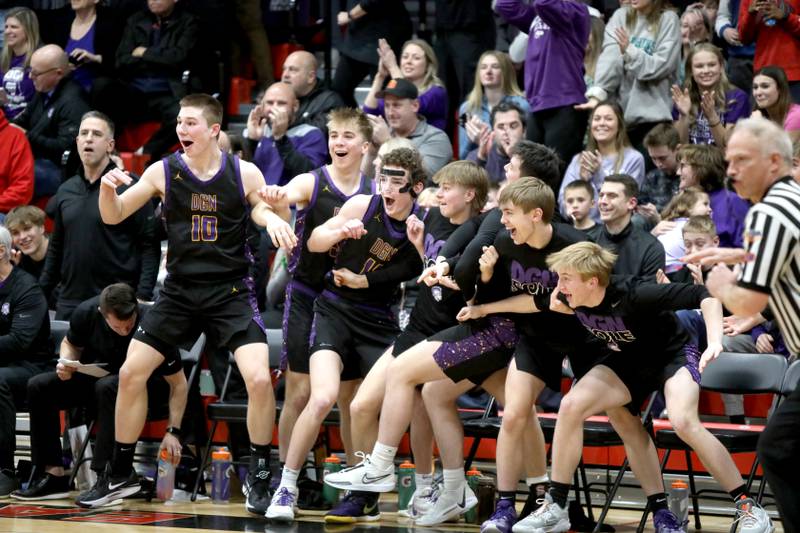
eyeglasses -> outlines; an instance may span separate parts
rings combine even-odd
[[[29,73],[30,78],[35,78],[53,71],[58,69],[61,67],[53,67],[40,72],[39,72],[32,69]]]

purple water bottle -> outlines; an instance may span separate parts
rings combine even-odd
[[[157,476],[156,495],[158,499],[166,502],[172,498],[174,490],[175,472],[175,467],[172,462],[167,449],[161,449],[157,470]]]
[[[211,491],[212,502],[216,504],[225,504],[229,503],[230,497],[230,478],[232,462],[231,452],[224,448],[219,450],[212,452],[212,493]]]

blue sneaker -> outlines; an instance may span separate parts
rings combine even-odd
[[[380,519],[380,514],[378,506],[378,494],[355,491],[347,491],[344,496],[332,510],[325,514],[324,518],[326,523],[349,524],[360,522],[372,522]]]
[[[498,501],[495,511],[488,520],[484,521],[481,526],[481,533],[511,533],[513,526],[517,519],[516,511],[513,500],[502,499]]]
[[[674,513],[667,509],[660,509],[654,514],[653,519],[654,527],[656,533],[684,533],[685,531]]]

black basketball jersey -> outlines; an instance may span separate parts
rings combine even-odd
[[[301,282],[316,292],[321,292],[325,274],[331,270],[338,250],[338,245],[325,253],[315,253],[308,250],[306,243],[314,229],[336,215],[347,200],[356,194],[372,194],[372,183],[366,176],[362,175],[360,185],[356,193],[348,196],[337,188],[326,167],[326,165],[311,171],[315,181],[311,200],[303,209],[296,211],[295,232],[297,238],[297,244],[292,251],[288,261],[288,268],[293,280]]]
[[[439,285],[429,287],[423,283],[419,285],[419,293],[410,317],[410,323],[414,328],[424,332],[436,333],[456,323],[456,315],[464,304],[463,298],[460,291],[456,291]],[[434,265],[436,259],[448,238],[459,226],[452,223],[442,215],[438,206],[429,209],[424,219],[425,226],[424,239],[424,267]]]
[[[384,268],[391,263],[395,264],[412,260],[418,268],[420,262],[417,250],[407,237],[405,221],[394,220],[386,214],[381,194],[371,195],[370,203],[361,221],[368,233],[359,239],[348,239],[340,242],[339,250],[334,263],[333,269],[345,268],[356,274],[367,274]],[[325,275],[325,291],[328,296],[343,298],[348,302],[380,309],[388,308],[400,283],[389,283],[371,284],[367,289],[353,289],[346,287],[337,287],[333,281],[332,273]]]
[[[178,151],[162,160],[165,173],[165,197],[162,213],[168,237],[167,270],[169,275],[182,279],[204,282],[216,282],[246,277],[252,261],[252,255],[247,242],[248,229],[250,225],[250,207],[245,197],[240,172],[239,157],[223,154],[219,171],[212,179],[203,181],[196,177],[186,164]]]

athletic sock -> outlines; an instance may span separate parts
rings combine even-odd
[[[394,461],[398,448],[385,445],[377,441],[370,457],[371,464],[381,471],[387,470],[393,466]]]
[[[293,488],[297,488],[297,482],[299,474],[299,470],[293,470],[285,466],[284,465],[281,478],[280,487]]]
[[[498,501],[507,500],[513,502],[515,499],[516,495],[515,491],[498,491]]]
[[[647,500],[651,510],[653,514],[660,510],[668,510],[667,500],[667,496],[665,492],[662,492],[647,496]]]
[[[539,484],[549,484],[549,477],[546,473],[545,475],[534,477],[526,477],[526,485],[529,487]]]
[[[568,493],[569,495],[570,484],[560,483],[551,480],[549,493],[553,500],[553,502],[563,509],[566,509],[567,505]]]
[[[269,468],[271,449],[271,445],[261,445],[251,444],[250,449],[249,472],[256,472],[262,470],[268,470]]]
[[[418,491],[424,488],[431,488],[433,481],[433,474],[415,474],[415,486],[417,491]]]
[[[131,474],[136,443],[123,443],[115,441],[111,465],[111,477],[116,478],[126,478]]]
[[[742,484],[742,485],[729,492],[735,503],[741,499],[751,497],[746,487],[746,484]]]
[[[461,467],[456,469],[444,469],[443,474],[444,490],[451,490],[455,491],[463,488],[463,486],[466,482],[465,472]]]

